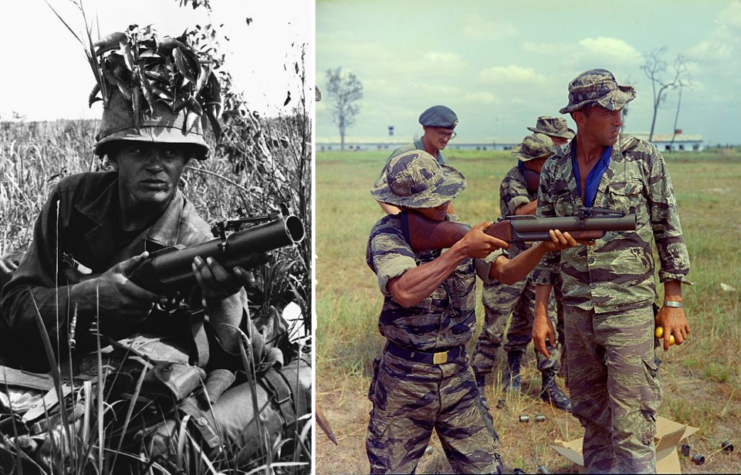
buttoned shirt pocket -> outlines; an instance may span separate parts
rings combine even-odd
[[[645,209],[644,185],[639,179],[628,179],[624,181],[614,181],[610,183],[607,201],[608,208],[617,211],[621,211],[627,214],[635,213],[637,215]]]

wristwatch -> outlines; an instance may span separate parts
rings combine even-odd
[[[671,301],[665,300],[664,302],[664,306],[674,308],[682,308],[683,306],[683,302],[677,301]]]

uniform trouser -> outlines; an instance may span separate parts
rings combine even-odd
[[[656,473],[654,440],[656,414],[661,402],[661,390],[657,373],[658,367],[654,352],[654,315],[652,307],[648,307],[616,313],[602,314],[565,306],[566,341],[569,373],[568,386],[572,404],[572,412],[585,428],[583,448],[586,473]]]
[[[460,357],[452,362],[440,365],[416,363],[405,360],[384,352],[372,384],[369,396],[373,405],[367,433],[366,448],[372,473],[413,473],[429,442],[433,429],[437,432],[448,460],[456,473],[497,473],[496,441],[494,433],[488,427],[479,397],[479,393],[466,357]]]
[[[472,365],[478,374],[484,374],[492,372],[498,350],[502,345],[503,334],[507,319],[512,313],[512,319],[507,334],[507,339],[503,349],[508,352],[525,352],[528,345],[532,339],[532,330],[534,318],[535,298],[535,283],[529,277],[510,286],[497,281],[489,284],[484,284],[482,299],[485,311],[485,320],[474,351]],[[542,371],[551,370],[558,371],[560,354],[558,349],[547,345],[551,355],[548,359],[536,351],[538,370]],[[557,328],[558,338],[561,342],[563,332],[556,319],[556,300],[551,296],[548,312],[550,320]]]

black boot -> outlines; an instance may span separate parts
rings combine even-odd
[[[508,392],[519,392],[520,390],[521,374],[520,376],[521,359],[523,355],[523,352],[517,351],[507,352],[507,369],[504,378],[504,389]]]
[[[544,401],[559,409],[569,412],[572,410],[570,399],[558,388],[556,380],[556,375],[553,369],[542,371],[542,387],[540,397]]]

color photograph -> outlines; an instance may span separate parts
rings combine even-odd
[[[316,104],[316,345],[317,473],[733,473],[741,471],[736,427],[741,422],[739,300],[739,231],[741,160],[738,113],[741,106],[741,1],[510,2],[320,1],[316,2],[316,82],[322,98]]]

